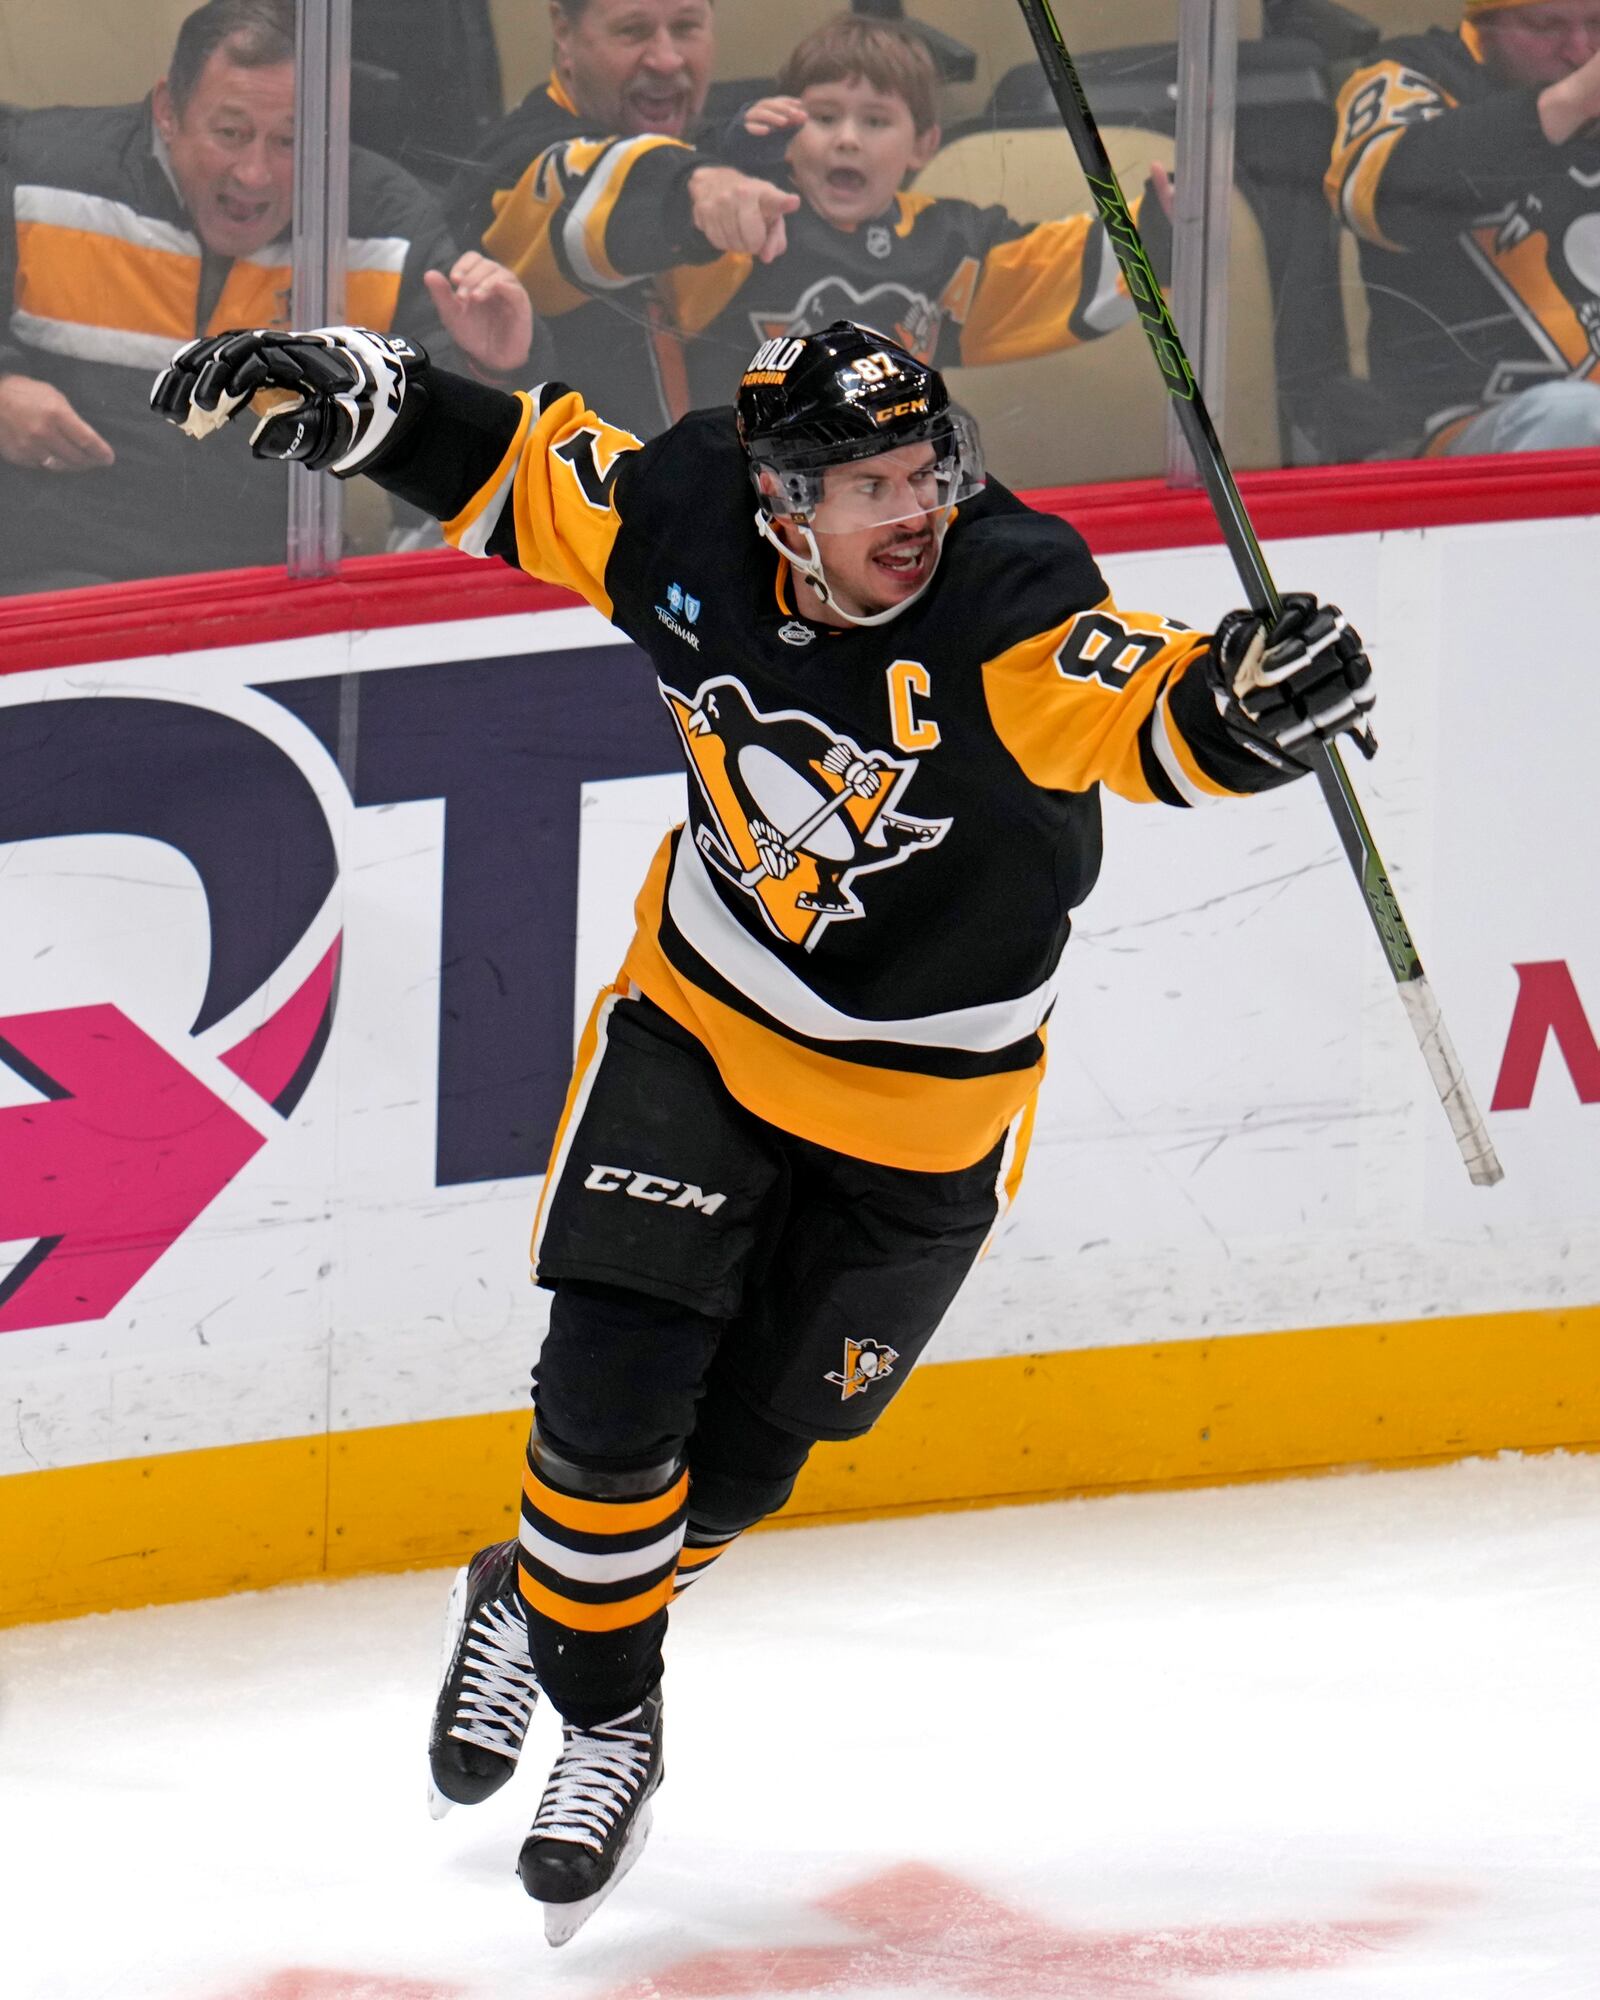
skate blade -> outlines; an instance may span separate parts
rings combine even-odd
[[[579,1901],[565,1904],[543,1904],[547,1944],[555,1948],[571,1941],[618,1886],[638,1859],[649,1833],[652,1820],[651,1806],[647,1803],[641,1810],[620,1853],[615,1870],[604,1886],[592,1895]]]
[[[456,1648],[465,1625],[468,1570],[464,1565],[456,1573],[447,1607],[442,1658],[439,1676],[439,1690],[435,1698],[435,1709],[450,1671]],[[430,1770],[427,1799],[430,1817],[437,1822],[446,1816],[454,1803],[439,1792],[432,1779]]]

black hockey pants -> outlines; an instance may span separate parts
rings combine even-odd
[[[703,1048],[645,1000],[617,1003],[591,1074],[578,1079],[549,1177],[537,1243],[539,1279],[555,1290],[550,1328],[536,1368],[535,1417],[521,1516],[521,1578],[537,1675],[550,1701],[566,1719],[590,1726],[630,1709],[659,1677],[668,1604],[677,1589],[737,1533],[783,1505],[814,1441],[857,1438],[875,1421],[928,1343],[995,1224],[1011,1155],[1005,1142],[969,1170],[934,1175],[881,1166],[826,1151],[755,1119],[729,1096]]]

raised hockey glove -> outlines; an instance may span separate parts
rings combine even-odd
[[[1270,628],[1259,613],[1241,610],[1227,613],[1212,636],[1207,668],[1221,717],[1235,739],[1282,770],[1307,768],[1296,751],[1313,737],[1325,741],[1349,731],[1366,757],[1375,753],[1376,743],[1365,719],[1374,702],[1371,665],[1360,638],[1337,606],[1321,604],[1312,594],[1292,593],[1282,599],[1280,615]]]
[[[343,477],[365,470],[414,423],[427,399],[423,381],[429,366],[425,351],[402,338],[353,327],[331,327],[306,332],[240,331],[199,339],[180,349],[152,387],[151,406],[192,437],[207,437],[251,403],[260,419],[250,438],[251,452],[260,459],[298,462]]]

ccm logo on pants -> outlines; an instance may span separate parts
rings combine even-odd
[[[605,1193],[623,1192],[632,1198],[680,1209],[693,1208],[707,1215],[715,1214],[727,1199],[724,1193],[705,1194],[698,1186],[634,1171],[626,1168],[595,1164],[590,1169],[584,1184],[587,1190]]]

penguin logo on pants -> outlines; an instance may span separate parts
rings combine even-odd
[[[841,1400],[846,1401],[868,1390],[876,1383],[888,1379],[898,1358],[897,1350],[877,1341],[846,1338],[843,1370],[826,1373],[824,1380],[841,1388]]]
[[[696,845],[709,866],[754,899],[771,929],[786,941],[812,950],[830,923],[859,919],[865,912],[851,885],[858,876],[893,866],[940,843],[952,822],[909,817],[897,805],[917,766],[878,750],[865,750],[801,711],[761,714],[737,679],[707,681],[692,697],[662,689],[711,818],[696,829]]]

